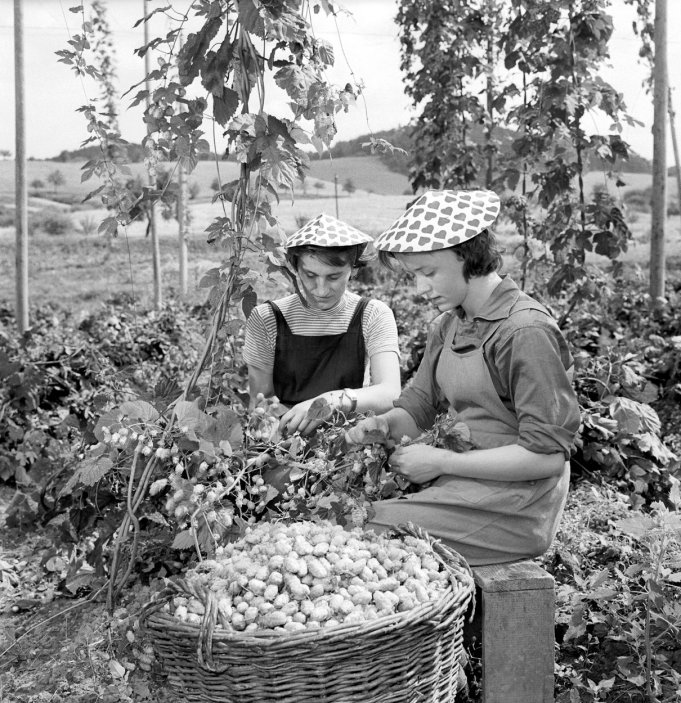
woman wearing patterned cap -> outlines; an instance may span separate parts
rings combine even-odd
[[[422,362],[413,380],[387,413],[362,421],[348,433],[349,441],[362,444],[369,430],[382,432],[396,443],[430,429],[439,413],[447,412],[468,427],[473,448],[462,453],[417,443],[398,445],[389,461],[393,470],[416,484],[430,484],[420,491],[399,499],[376,502],[369,528],[379,529],[411,520],[459,551],[472,565],[500,563],[533,557],[547,550],[554,536],[565,502],[569,479],[569,455],[580,421],[577,399],[571,384],[572,357],[557,324],[544,307],[522,291],[509,277],[500,275],[501,256],[489,228],[499,214],[499,198],[490,191],[429,191],[419,198],[398,221],[375,241],[382,260],[394,259],[415,277],[417,293],[429,299],[442,313],[432,324]]]
[[[281,432],[309,432],[320,423],[306,419],[307,410],[315,399],[323,398],[330,404],[346,412],[371,410],[381,412],[389,409],[400,391],[399,352],[396,324],[391,309],[380,301],[365,299],[347,290],[347,284],[354,271],[365,264],[364,250],[372,238],[335,218],[322,214],[291,235],[285,242],[287,260],[298,278],[300,292],[259,305],[252,311],[247,322],[244,357],[249,369],[249,389],[252,398],[261,392],[267,397],[274,395],[289,409],[281,418],[280,427]]]

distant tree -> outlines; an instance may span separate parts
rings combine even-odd
[[[326,189],[325,188],[325,183],[321,181],[317,181],[314,183],[314,187],[318,190]]]
[[[0,159],[7,159],[11,158],[11,151],[6,149],[0,149]]]
[[[210,187],[213,191],[218,192],[220,189],[220,181],[218,177],[215,177],[211,183]]]
[[[30,187],[35,190],[42,190],[45,186],[44,182],[40,179],[35,179],[30,182]]]
[[[56,169],[47,175],[46,179],[54,188],[54,192],[56,193],[59,187],[65,184],[66,180],[63,174],[60,170]]]
[[[354,183],[351,178],[347,178],[342,187],[343,191],[347,192],[350,195],[356,191],[356,187]]]
[[[193,180],[188,187],[188,199],[193,200],[197,198],[201,190],[199,183]]]

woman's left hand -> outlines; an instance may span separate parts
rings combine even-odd
[[[392,471],[413,483],[420,484],[434,480],[445,473],[445,466],[450,458],[451,451],[422,444],[414,444],[402,447],[398,446],[390,457],[389,462]]]

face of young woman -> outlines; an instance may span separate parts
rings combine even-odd
[[[463,262],[452,250],[446,249],[441,251],[421,253],[397,254],[396,257],[405,270],[414,275],[416,292],[426,298],[442,312],[454,309],[466,302],[470,287],[463,275]]]
[[[341,266],[331,266],[322,262],[312,254],[304,254],[299,258],[297,271],[300,284],[309,305],[314,309],[327,310],[335,306],[341,299],[345,291],[352,272],[352,267],[348,264]]]

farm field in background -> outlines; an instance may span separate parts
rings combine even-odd
[[[337,175],[339,196],[345,182],[350,178],[356,188],[383,195],[400,194],[410,191],[407,176],[390,171],[377,157],[346,157],[332,160],[329,156],[320,157],[316,152],[310,155],[310,167],[304,189],[301,184],[297,194],[311,196],[333,194],[333,178]],[[57,194],[72,194],[83,197],[98,186],[99,182],[94,178],[81,182],[83,162],[60,162],[48,160],[29,160],[27,164],[27,181],[31,190],[30,183],[38,178],[46,185],[40,192],[47,199],[56,191],[47,181],[48,174],[56,170],[62,171],[65,181],[64,185],[57,188]],[[187,179],[189,184],[195,183],[198,188],[198,198],[211,199],[214,192],[210,186],[219,173],[223,183],[238,178],[239,165],[233,161],[200,161]],[[13,160],[0,161],[0,202],[13,202],[14,193],[15,169]],[[145,176],[144,163],[128,164],[133,175]],[[322,188],[317,187],[318,180],[324,184]]]
[[[142,306],[151,305],[152,281],[150,242],[144,235],[145,222],[132,223],[115,240],[107,241],[95,232],[87,235],[80,232],[82,222],[98,223],[107,215],[104,209],[83,209],[71,213],[74,231],[63,235],[34,234],[29,241],[30,305],[41,305],[49,301],[76,311],[87,309],[113,295],[129,294]],[[404,194],[380,195],[359,189],[351,194],[339,190],[337,216],[374,237],[397,218],[412,197]],[[190,202],[191,220],[188,240],[189,300],[196,303],[204,302],[206,292],[198,287],[203,273],[222,262],[220,249],[206,243],[205,230],[214,218],[223,214],[221,204],[199,199]],[[283,198],[275,211],[285,232],[292,232],[303,222],[322,212],[336,215],[336,202],[331,184],[329,189],[315,189],[315,197],[297,196],[294,200]],[[177,250],[177,222],[159,217],[157,223],[160,239],[164,295],[173,296],[179,282]],[[627,215],[634,237],[628,251],[622,258],[628,264],[646,267],[649,256],[650,213],[628,211]],[[13,227],[0,228],[0,242],[6,254],[0,260],[0,302],[13,308],[15,298],[14,279],[15,232]],[[670,267],[681,265],[681,217],[670,216],[668,222],[667,254]],[[510,224],[501,223],[497,232],[507,252],[506,267],[512,274],[517,264],[512,254],[522,240]],[[626,174],[624,179],[631,188],[644,189],[651,178],[645,174]],[[264,282],[258,293],[263,298],[281,291],[281,281]],[[75,164],[56,164],[69,167],[64,193],[69,190],[80,167]],[[587,176],[589,188],[602,180],[603,175],[594,173]],[[208,167],[215,166],[203,161],[201,172],[207,182]],[[340,163],[362,161],[363,159],[336,159]],[[46,162],[30,162],[36,166]],[[258,261],[250,264],[258,268]]]

